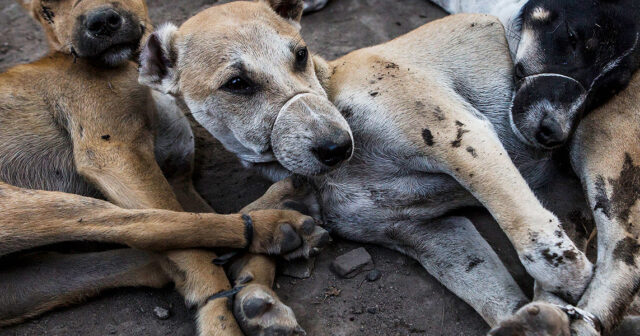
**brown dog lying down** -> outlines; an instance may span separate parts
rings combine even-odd
[[[288,258],[309,256],[328,240],[328,235],[312,218],[291,210],[259,210],[269,208],[284,208],[283,203],[296,192],[290,181],[275,185],[265,196],[243,210],[244,215],[229,215],[184,213],[183,209],[210,211],[209,207],[192,188],[193,141],[191,130],[170,97],[151,93],[149,89],[137,83],[137,65],[128,59],[136,55],[140,43],[151,31],[146,5],[142,0],[122,0],[115,2],[100,0],[34,0],[22,3],[45,29],[52,51],[48,56],[31,64],[17,66],[0,75],[0,195],[0,256],[12,255],[0,268],[0,325],[16,323],[54,308],[82,300],[105,289],[126,286],[162,286],[173,281],[189,305],[198,307],[197,322],[200,335],[241,334],[227,305],[227,298],[214,295],[232,288],[223,269],[213,264],[216,254],[208,250],[192,249],[221,247],[245,249],[252,253],[279,254]],[[245,287],[237,299],[261,295],[277,299],[271,288],[274,266],[269,258],[250,254],[233,265],[233,274]],[[13,262],[21,251],[49,244],[69,241],[94,241],[124,244],[134,248],[76,255],[38,254]],[[272,324],[284,323],[293,330],[300,330],[290,309],[281,304],[285,322],[275,319]]]
[[[380,244],[414,257],[435,277],[473,307],[492,326],[507,326],[494,332],[523,335],[569,335],[571,327],[580,335],[598,335],[600,326],[610,331],[622,315],[584,316],[583,320],[572,321],[559,307],[541,302],[522,306],[529,302],[496,255],[468,219],[451,215],[460,207],[482,205],[489,210],[507,235],[528,272],[536,279],[538,292],[555,301],[577,303],[587,287],[612,309],[625,311],[634,293],[598,291],[603,284],[591,282],[593,266],[564,230],[556,215],[543,208],[532,189],[554,197],[552,182],[562,175],[548,153],[523,145],[508,124],[513,86],[513,66],[502,26],[496,18],[480,15],[458,15],[436,21],[383,45],[359,50],[328,64],[318,57],[311,57],[298,31],[303,5],[301,0],[263,0],[255,2],[240,1],[212,7],[194,16],[178,28],[170,24],[160,28],[150,38],[142,54],[140,82],[184,100],[196,119],[247,165],[257,167],[275,179],[294,174],[306,176],[318,193],[328,227],[335,233],[352,240]],[[635,129],[625,136],[627,147],[621,146],[630,159],[629,168],[640,159],[633,147],[639,133]],[[602,122],[611,116],[600,114],[602,119],[584,129],[584,136],[605,131]],[[621,252],[630,267],[637,262],[633,247]],[[584,213],[586,206],[582,198],[570,212]],[[597,162],[597,156],[575,162],[589,166]],[[629,236],[630,247],[636,244],[635,236]],[[628,105],[622,108],[631,112],[635,106]],[[580,186],[571,193],[581,195]]]

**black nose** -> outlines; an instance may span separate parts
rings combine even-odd
[[[86,27],[88,31],[94,35],[105,36],[112,36],[114,32],[116,32],[122,27],[123,19],[115,10],[111,9],[103,9],[92,12],[88,15],[86,21]]]
[[[353,150],[353,146],[352,142],[349,137],[348,140],[337,143],[330,141],[325,142],[318,146],[313,149],[315,156],[324,164],[328,166],[334,166],[343,161],[347,159],[351,156]]]
[[[546,116],[540,124],[538,131],[536,135],[536,140],[542,145],[546,147],[555,147],[562,144],[564,142],[565,138],[563,130],[559,122],[554,118],[550,116]]]

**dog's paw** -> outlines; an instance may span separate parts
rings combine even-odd
[[[249,336],[300,336],[307,334],[298,324],[295,315],[291,309],[280,301],[276,294],[270,289],[262,285],[256,284],[251,284],[246,287],[236,295],[233,310],[235,317],[244,333]]]
[[[254,223],[254,240],[249,250],[254,253],[263,253],[275,255],[281,255],[288,259],[303,257],[307,258],[318,254],[321,248],[325,246],[330,240],[328,232],[316,225],[316,221],[312,218],[290,210],[262,210],[249,213]]]
[[[527,305],[518,310],[512,317],[502,322],[488,333],[489,336],[571,336],[569,321],[568,315],[556,306],[540,302],[535,302]]]
[[[289,260],[300,258],[309,258],[317,256],[320,252],[331,240],[329,233],[321,227],[316,226],[311,234],[305,237],[301,247],[297,249],[290,253],[284,254],[283,257],[284,259]]]

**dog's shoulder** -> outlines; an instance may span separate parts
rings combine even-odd
[[[107,124],[112,123],[150,124],[152,117],[148,113],[151,97],[149,89],[137,83],[137,68],[134,63],[127,64],[111,69],[92,66],[87,60],[73,58],[73,56],[54,52],[33,63],[14,66],[0,75],[0,116],[4,121],[29,118],[23,122],[39,123],[38,118],[46,117],[63,124],[70,118],[89,120]]]

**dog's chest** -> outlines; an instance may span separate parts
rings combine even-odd
[[[324,210],[325,219],[329,228],[345,233],[353,225],[373,226],[382,222],[389,223],[408,220],[425,221],[440,216],[456,207],[475,204],[474,198],[452,178],[446,174],[422,172],[413,169],[406,163],[412,149],[398,145],[397,139],[390,139],[379,133],[355,128],[354,133],[356,151],[353,158],[342,167],[317,181]]]

